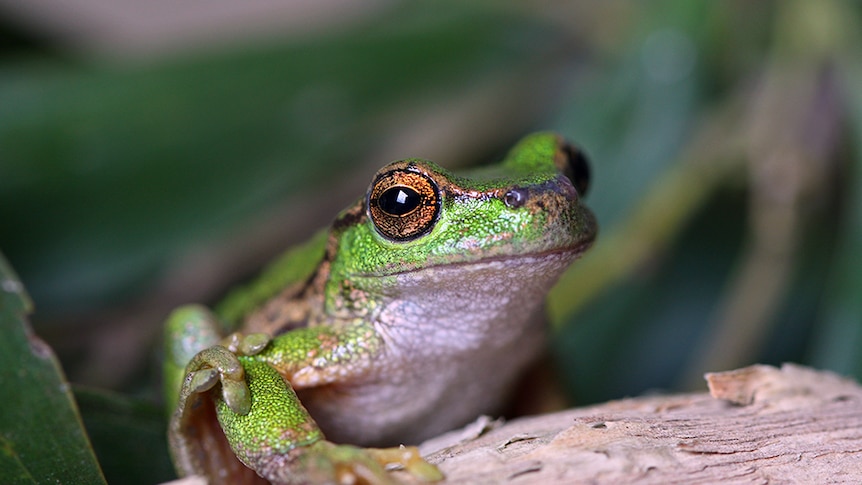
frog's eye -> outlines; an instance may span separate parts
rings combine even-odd
[[[379,175],[374,181],[369,192],[367,204],[369,216],[378,232],[386,238],[396,241],[404,241],[411,240],[430,232],[436,222],[440,208],[440,199],[439,190],[435,182],[424,174],[407,170],[394,170]]]
[[[587,158],[583,151],[572,145],[567,143],[562,146],[562,150],[565,160],[562,169],[564,174],[568,177],[578,192],[579,196],[584,196],[589,188],[590,180],[590,172],[589,163]]]

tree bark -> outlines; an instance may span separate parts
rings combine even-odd
[[[711,393],[634,398],[503,423],[484,418],[465,428],[434,439],[422,445],[423,454],[446,474],[446,483],[530,483],[601,484],[642,483],[646,484],[693,483],[862,483],[862,386],[836,375],[789,364],[779,369],[767,366],[755,366],[733,371],[706,375]],[[397,476],[406,482],[416,483],[400,471]]]

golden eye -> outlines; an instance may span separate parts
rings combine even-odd
[[[368,214],[376,229],[382,236],[395,241],[405,241],[417,238],[429,232],[433,227],[438,217],[440,209],[440,194],[436,183],[427,175],[408,169],[398,169],[382,173],[376,177],[369,190],[367,201]]]

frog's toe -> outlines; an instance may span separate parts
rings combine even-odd
[[[205,392],[213,388],[215,384],[220,382],[222,387],[221,393],[225,402],[233,412],[244,415],[249,413],[251,405],[251,398],[243,367],[236,355],[225,347],[219,346],[213,346],[198,353],[188,365],[187,372],[190,377],[189,391],[196,393]]]
[[[397,482],[390,478],[384,469],[375,464],[372,466],[366,463],[358,462],[352,462],[348,463],[339,463],[335,465],[335,477],[336,483],[343,484],[356,484],[381,485],[397,485]]]
[[[240,344],[239,350],[242,355],[255,355],[259,353],[268,345],[271,340],[270,336],[264,333],[254,333],[244,336]]]
[[[337,445],[327,441],[319,441],[308,448],[300,459],[303,464],[299,467],[305,470],[305,474],[314,481],[331,482],[342,484],[386,485],[395,485],[399,483],[393,479],[386,470],[383,464],[368,450],[348,445]]]
[[[209,368],[211,369],[204,369],[190,373],[189,376],[190,381],[189,386],[190,392],[195,393],[202,393],[212,389],[219,380],[219,374],[217,370]]]
[[[251,406],[251,402],[250,391],[244,379],[239,381],[222,379],[222,398],[230,409],[237,414],[245,415],[249,413]]]
[[[414,446],[405,447],[405,446],[395,448],[377,449],[367,449],[368,453],[376,459],[382,466],[399,466],[415,477],[426,482],[432,482],[441,480],[445,477],[440,470],[434,465],[425,461],[420,454],[418,448]]]
[[[417,448],[408,446],[406,454],[402,454],[406,460],[402,462],[406,471],[421,480],[428,482],[432,482],[439,481],[444,479],[444,475],[436,465],[429,463],[423,459],[419,453]]]
[[[353,483],[382,484],[399,483],[386,471],[390,469],[403,469],[421,481],[430,482],[442,480],[444,476],[436,466],[424,461],[416,447],[401,447],[381,449],[367,448],[360,448],[348,445],[336,445],[324,441],[313,445],[318,449],[310,451],[320,453],[332,464],[338,483]]]
[[[236,355],[247,356],[255,355],[259,353],[269,344],[272,339],[268,334],[262,333],[243,334],[236,332],[226,337],[222,342],[223,346]]]

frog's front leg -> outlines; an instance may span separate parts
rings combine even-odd
[[[288,381],[296,378],[303,387],[333,382],[364,372],[376,345],[370,329],[354,327],[341,331],[326,327],[297,329],[283,335],[261,350],[261,342],[252,337],[233,336],[222,342],[226,346],[214,346],[197,353],[189,363],[169,429],[172,453],[176,464],[183,474],[202,474],[215,481],[218,476],[226,483],[250,483],[258,478],[248,473],[252,469],[268,481],[279,483],[330,481],[368,483],[390,483],[384,465],[401,464],[412,474],[427,480],[439,479],[441,475],[437,469],[423,461],[415,448],[372,450],[333,444],[325,440],[316,424],[300,402]]]
[[[255,474],[239,463],[234,456],[216,418],[213,399],[206,391],[222,381],[227,385],[219,386],[219,390],[225,390],[234,406],[247,412],[251,404],[244,372],[236,354],[229,349],[254,350],[248,345],[240,345],[235,336],[224,340],[221,335],[222,326],[216,317],[205,307],[197,305],[188,305],[175,310],[169,317],[165,326],[165,352],[163,377],[165,401],[172,416],[169,432],[171,453],[178,472],[184,475],[220,473],[235,477],[243,473],[256,478]],[[177,418],[178,410],[183,410],[181,417]],[[263,346],[258,342],[258,350]],[[217,346],[221,343],[229,347]]]
[[[353,483],[386,484],[394,483],[384,467],[390,464],[403,466],[421,478],[439,479],[439,470],[421,460],[415,448],[393,451],[388,454],[347,445],[337,445],[327,441],[290,386],[272,366],[256,358],[240,357],[251,394],[251,408],[247,414],[236,413],[220,398],[215,403],[217,417],[234,454],[241,462],[271,483],[281,484],[306,483]]]

